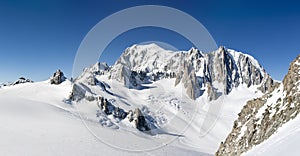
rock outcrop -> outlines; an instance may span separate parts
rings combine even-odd
[[[254,146],[259,144],[270,137],[272,135],[283,125],[293,119],[299,114],[300,110],[300,54],[291,64],[288,72],[283,81],[280,85],[275,86],[275,89],[271,92],[259,98],[248,101],[239,114],[238,118],[235,122],[232,130],[224,142],[223,141],[215,155],[240,155],[250,149]]]
[[[122,120],[126,118],[127,117],[129,122],[133,123],[133,124],[138,130],[143,131],[147,131],[151,130],[150,127],[149,127],[145,117],[142,112],[139,108],[136,108],[134,111],[130,110],[127,113],[124,109],[115,106],[105,98],[103,97],[98,97],[97,100],[97,105],[99,109],[107,115],[113,115],[115,119],[116,118],[120,120]]]
[[[74,83],[72,86],[72,90],[69,96],[69,99],[72,101],[78,101],[84,98],[86,93],[86,91],[80,84]]]
[[[61,70],[60,69],[56,71],[50,79],[50,83],[53,84],[57,84],[55,85],[61,84],[64,80],[65,82],[66,78]]]
[[[199,82],[195,73],[195,71],[191,65],[190,63],[184,62],[184,70],[178,74],[177,75],[175,82],[175,86],[180,83],[181,81],[186,89],[186,92],[189,97],[194,100],[198,97],[200,96],[200,86]]]
[[[23,78],[25,77],[20,77],[20,78],[11,84],[11,85],[15,85],[25,83],[32,83],[33,81],[29,79]]]
[[[128,113],[128,120],[131,122],[133,122],[136,128],[141,131],[147,131],[151,130],[150,127],[149,127],[144,115],[143,114],[139,108],[136,108],[133,112],[131,109]]]
[[[103,91],[107,91],[107,88],[111,88],[110,87],[108,84],[97,79],[96,76],[102,75],[107,73],[110,69],[110,67],[105,63],[101,63],[97,62],[97,63],[89,67],[84,69],[83,73],[82,73],[73,81],[72,90],[69,96],[69,99],[72,101],[78,101],[84,99],[89,100],[87,101],[92,101],[96,100],[97,96],[91,89],[91,87],[95,86],[99,86]]]
[[[112,104],[106,99],[103,97],[98,97],[97,102],[98,100],[97,104],[98,108],[103,111],[106,115],[111,115],[112,113],[114,117],[120,119],[125,119],[128,113],[121,108],[120,107],[116,107]]]
[[[95,77],[97,75],[103,75],[107,73],[110,69],[110,67],[105,62],[103,63],[97,62],[96,64],[92,65],[89,67],[85,68],[83,72],[74,80],[74,82],[78,81],[82,82],[87,83],[90,85],[96,85],[97,81]]]

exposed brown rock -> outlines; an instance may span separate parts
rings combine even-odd
[[[215,155],[219,156],[228,155],[240,155],[250,149],[254,146],[259,144],[267,139],[277,131],[277,129],[287,122],[295,118],[299,114],[300,110],[300,55],[291,63],[288,73],[283,80],[282,87],[277,86],[273,91],[259,98],[248,101],[239,114],[238,119],[234,123],[233,129],[227,137],[225,141],[221,143],[219,148]],[[277,102],[266,105],[269,98],[272,98],[274,93],[277,93],[282,91],[282,95],[275,101]],[[262,107],[266,107],[262,115],[258,114],[258,110],[263,108]],[[242,129],[244,130],[242,133]]]

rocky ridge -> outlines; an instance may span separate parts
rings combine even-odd
[[[276,83],[254,58],[248,55],[226,48],[222,46],[215,51],[205,54],[198,50],[193,48],[188,51],[182,51],[174,52],[165,50],[154,44],[148,45],[135,45],[125,50],[125,51],[112,67],[109,73],[111,78],[123,83],[126,87],[130,88],[139,89],[143,84],[166,78],[176,78],[176,81],[174,85],[183,84],[187,94],[191,99],[195,99],[200,96],[207,90],[209,97],[211,101],[223,94],[229,94],[233,88],[243,84],[248,87],[253,86],[257,86],[257,89],[264,93],[269,92]]]
[[[144,115],[139,108],[136,108],[134,111],[130,110],[127,113],[124,109],[115,106],[105,98],[100,96],[100,97],[97,98],[97,105],[100,111],[106,114],[107,115],[113,115],[113,117],[119,119],[119,120],[123,120],[126,118],[127,118],[129,122],[134,124],[135,128],[136,128],[141,131],[147,131],[151,130],[150,127],[150,123],[147,122],[145,117]],[[96,116],[100,116],[99,112]]]
[[[33,81],[29,79],[23,78],[25,77],[20,77],[20,78],[11,84],[11,85],[15,85],[25,83],[32,83]]]
[[[65,82],[66,78],[63,73],[59,68],[53,75],[50,79],[50,83],[53,84],[57,84],[55,85],[61,84],[64,80]]]
[[[290,68],[282,83],[276,87],[273,91],[259,98],[248,101],[239,114],[238,119],[234,123],[232,130],[225,140],[226,141],[222,142],[216,154],[217,155],[240,155],[250,149],[254,146],[259,144],[268,138],[275,133],[276,133],[277,129],[289,121],[295,118],[299,114],[300,110],[300,54],[290,65]]]
[[[205,92],[209,93],[207,99],[212,100],[217,99],[220,95],[229,93],[235,86],[244,85],[248,87],[255,86],[263,92],[267,92],[271,90],[272,86],[276,84],[255,59],[248,55],[244,54],[222,47],[213,52],[205,54],[194,48],[188,51],[183,51],[175,52],[165,50],[154,44],[148,45],[135,45],[125,50],[125,51],[112,67],[109,66],[105,63],[97,63],[85,69],[81,75],[73,81],[72,88],[69,98],[72,101],[79,101],[84,99],[88,101],[93,101],[97,100],[99,110],[107,116],[112,115],[119,120],[123,120],[128,117],[129,122],[133,122],[136,128],[142,131],[147,131],[156,125],[146,124],[147,117],[143,116],[141,110],[127,111],[121,108],[115,106],[105,98],[99,99],[98,93],[99,89],[113,96],[113,93],[109,91],[110,86],[99,78],[99,76],[107,76],[109,79],[118,81],[124,84],[127,88],[136,89],[143,88],[143,85],[162,79],[175,79],[175,85],[181,85],[185,88],[187,96],[193,99],[200,97]],[[118,114],[122,114],[120,117]]]

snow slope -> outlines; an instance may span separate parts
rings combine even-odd
[[[205,135],[201,135],[200,127],[206,115],[207,104],[203,106],[201,102],[205,103],[205,99],[200,99],[193,105],[185,98],[175,100],[182,92],[181,88],[170,87],[173,82],[168,80],[161,80],[148,86],[158,90],[132,90],[129,92],[127,88],[117,82],[107,82],[114,87],[118,87],[118,89],[111,90],[116,95],[121,95],[127,98],[121,98],[111,97],[111,99],[115,99],[118,104],[126,109],[126,103],[140,107],[147,106],[150,111],[154,113],[161,123],[161,128],[156,135],[147,135],[137,130],[123,125],[127,122],[119,123],[118,128],[106,127],[99,124],[100,119],[96,117],[96,106],[94,102],[90,102],[83,100],[77,104],[72,105],[65,102],[65,98],[69,95],[71,88],[71,84],[68,80],[59,85],[50,85],[49,81],[22,84],[14,86],[5,87],[0,90],[0,155],[99,155],[99,153],[105,153],[105,155],[138,155],[142,153],[149,155],[206,155],[213,154],[219,144],[220,140],[224,139],[232,126],[232,121],[236,118],[235,114],[241,109],[242,103],[251,98],[258,96],[247,88],[239,87],[226,97],[222,112],[218,121],[210,132]],[[167,94],[161,94],[169,89],[174,91]],[[99,91],[99,94],[109,96],[106,92]],[[244,92],[243,96],[237,96],[240,92]],[[182,129],[189,126],[184,132]],[[196,114],[193,121],[193,114]],[[199,111],[195,112],[196,107]],[[106,79],[103,75],[102,79]]]
[[[95,137],[89,131],[82,122],[75,107],[63,102],[63,97],[69,94],[71,87],[70,82],[65,82],[60,85],[50,85],[47,81],[30,84],[22,84],[1,89],[0,94],[0,139],[0,155],[84,155],[99,155],[99,153],[105,153],[105,155],[119,155],[123,154],[130,155],[137,155],[141,153],[122,151],[103,144]],[[174,152],[174,147],[169,146],[158,152],[163,155],[170,154],[170,155],[195,154],[199,154],[199,152],[195,152],[188,149],[182,149],[177,146]],[[111,132],[107,139],[116,141],[114,137],[113,131],[105,129],[107,132]],[[124,140],[130,141],[130,134],[122,133]],[[89,127],[94,126],[101,129],[97,123],[87,123]]]
[[[244,154],[246,156],[264,156],[268,155],[273,156],[283,156],[281,155],[295,156],[299,155],[299,150],[300,130],[300,118],[298,115],[296,118],[292,120],[287,123],[282,127],[278,129],[278,131],[274,134],[267,140],[260,144],[256,146],[249,151]]]
[[[267,102],[259,111],[262,109],[266,109],[267,106],[271,116],[272,114],[274,117],[276,112],[271,108],[277,103],[282,104],[276,108],[285,114],[287,114],[284,119],[286,120],[282,127],[279,127],[276,132],[272,135],[267,140],[251,149],[246,155],[287,155],[299,155],[299,151],[300,151],[298,146],[300,137],[300,118],[298,114],[299,112],[300,96],[300,55],[295,59],[295,60],[291,62],[289,70],[283,81],[283,83],[278,87],[278,91],[273,93],[272,97],[269,98]],[[277,122],[283,119],[278,117],[272,122]],[[283,103],[276,101],[275,102],[276,98],[282,99]]]

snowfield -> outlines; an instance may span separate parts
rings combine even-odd
[[[145,114],[150,113],[155,119],[159,128],[151,134],[147,134],[131,127],[129,122],[125,120],[117,121],[112,117],[97,116],[97,106],[95,101],[91,102],[84,100],[77,103],[69,103],[65,101],[70,93],[72,84],[68,80],[59,85],[52,85],[47,81],[21,84],[13,86],[4,87],[0,89],[0,155],[73,155],[138,155],[142,154],[151,155],[213,155],[220,143],[230,131],[234,120],[240,110],[247,100],[261,95],[261,93],[255,93],[253,89],[241,86],[235,89],[228,95],[221,99],[224,103],[220,102],[210,103],[204,98],[199,98],[195,101],[189,100],[183,92],[180,86],[174,86],[174,79],[164,79],[157,81],[152,84],[148,84],[147,88],[140,90],[132,90],[125,87],[120,82],[110,81],[104,76],[98,78],[108,83],[111,87],[110,94],[96,87],[91,89],[98,94],[104,96],[110,100],[115,104],[127,110],[137,107],[142,109]],[[220,113],[215,114],[207,114],[210,105],[222,108]],[[219,116],[217,122],[208,127],[202,126],[205,120],[214,119],[215,116]]]

